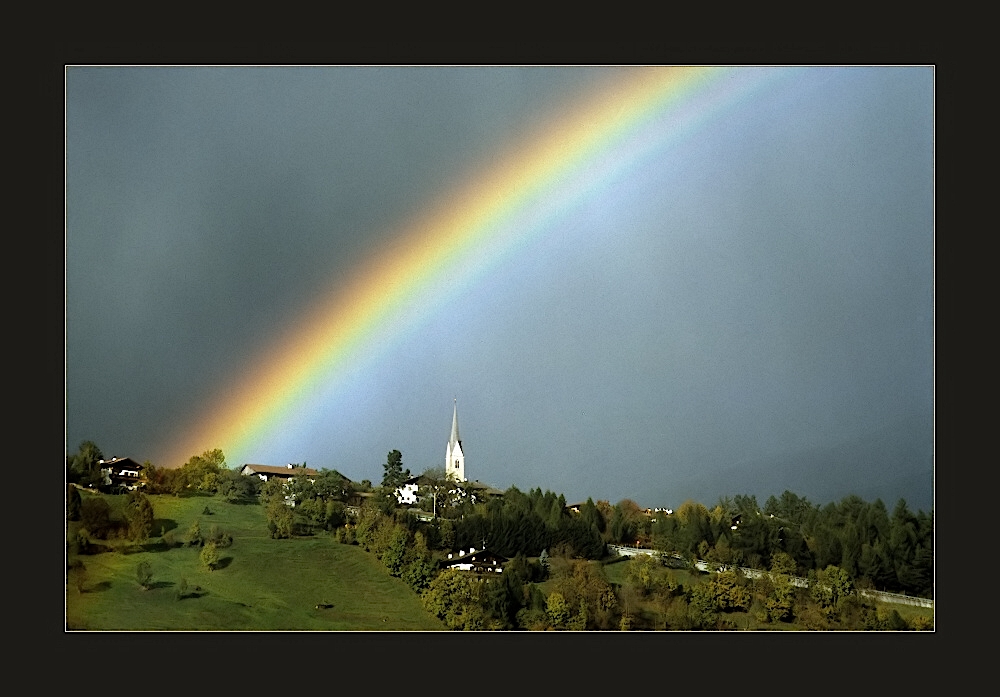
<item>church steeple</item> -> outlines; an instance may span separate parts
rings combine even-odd
[[[459,435],[457,412],[457,397],[455,401],[452,427],[451,431],[450,442],[453,448],[455,443],[460,443],[461,441]]]
[[[466,481],[465,472],[465,463],[461,440],[459,435],[457,411],[457,398],[455,398],[452,427],[450,437],[447,445],[445,466],[446,476],[459,481]]]

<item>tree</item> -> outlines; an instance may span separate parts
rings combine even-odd
[[[150,536],[154,522],[154,512],[150,500],[141,491],[133,491],[128,496],[123,509],[128,538],[135,543],[146,539]]]
[[[193,456],[181,468],[186,488],[194,489],[211,493],[216,493],[218,489],[220,480],[225,470],[225,457],[221,449],[206,450],[201,455]]]
[[[573,615],[567,623],[568,629],[575,631],[582,631],[586,630],[588,621],[588,612],[585,600],[581,597],[577,614]]]
[[[94,496],[83,500],[81,504],[81,518],[82,526],[88,530],[93,537],[100,538],[105,538],[112,528],[110,516],[110,506],[102,496]]]
[[[87,486],[97,486],[103,482],[103,476],[100,470],[104,457],[103,452],[93,441],[82,441],[78,448],[78,452],[68,460],[69,467],[68,476],[70,482],[77,482]]]
[[[433,580],[436,574],[436,566],[428,559],[418,558],[411,561],[404,567],[400,576],[412,589],[418,593],[422,593],[430,584]]]
[[[791,583],[789,576],[782,574],[776,574],[771,577],[765,577],[759,584],[763,601],[765,619],[772,622],[785,621],[791,618],[795,595],[795,590]]]
[[[828,612],[835,608],[841,600],[849,595],[853,589],[853,584],[850,577],[846,571],[834,565],[829,565],[823,570],[812,572],[809,585],[809,592],[811,597],[823,610]]]
[[[325,505],[325,517],[324,526],[329,530],[339,528],[345,524],[346,520],[346,508],[344,503],[338,500],[328,500]]]
[[[482,604],[483,584],[465,572],[457,569],[447,569],[438,575],[421,595],[423,607],[440,619],[451,629],[480,630],[484,628],[485,614]]]
[[[214,571],[218,565],[220,558],[216,543],[212,541],[208,541],[203,547],[200,555],[200,559],[210,571]]]
[[[775,574],[784,574],[791,575],[796,572],[796,564],[794,559],[788,554],[781,551],[772,554],[770,571]]]
[[[625,579],[643,596],[647,595],[653,590],[656,580],[656,574],[659,563],[653,556],[643,554],[631,558],[626,562]]]
[[[351,484],[349,480],[336,470],[323,469],[315,479],[312,489],[316,496],[327,502],[334,501],[345,501],[352,491]]]
[[[202,537],[199,520],[196,519],[188,529],[185,540],[188,546],[198,546],[202,544]]]
[[[404,470],[402,466],[402,456],[400,450],[392,450],[387,457],[387,462],[383,465],[384,471],[382,482],[383,487],[393,491],[401,487],[406,480],[410,478],[410,473],[408,469]]]
[[[285,484],[279,477],[272,477],[263,484],[260,491],[260,499],[262,504],[269,505],[276,501],[283,504],[286,494],[286,489]]]
[[[591,498],[589,498],[581,508],[581,517],[587,524],[595,527],[599,533],[603,533],[606,529],[606,521],[600,511]]]
[[[67,485],[67,501],[66,508],[68,521],[80,521],[82,500],[79,491],[74,484]]]
[[[257,476],[247,476],[234,469],[228,469],[221,472],[218,482],[218,493],[224,496],[229,503],[247,503],[254,502],[260,490],[262,482]]]
[[[184,473],[181,468],[168,468],[156,467],[151,464],[144,467],[143,473],[146,483],[145,490],[151,494],[172,494],[176,496],[185,488]]]
[[[387,541],[386,547],[382,555],[382,561],[392,576],[400,576],[402,572],[408,549],[409,541],[409,534],[406,529],[398,525],[393,524]]]
[[[714,589],[711,584],[704,582],[693,584],[688,593],[688,610],[689,618],[694,629],[714,629],[718,622],[717,610],[718,606]]]
[[[150,564],[146,561],[138,563],[136,572],[138,581],[143,590],[148,590],[152,585],[152,579],[153,577]]]
[[[565,599],[561,593],[557,592],[551,592],[546,601],[546,612],[552,624],[557,627],[565,626],[570,617],[570,612]]]
[[[267,504],[266,512],[268,523],[268,527],[272,538],[276,539],[292,537],[294,530],[294,515],[290,507],[285,504],[283,500],[275,499]]]

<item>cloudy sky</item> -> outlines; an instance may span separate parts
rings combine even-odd
[[[230,465],[302,463],[378,483],[388,451],[398,448],[412,473],[442,465],[456,399],[469,476],[500,488],[549,489],[575,500],[631,498],[644,506],[676,506],[690,497],[708,504],[733,494],[776,495],[787,489],[821,503],[852,493],[928,510],[933,497],[934,75],[932,67],[717,68],[641,108],[625,88],[659,69],[622,67],[72,67],[66,73],[66,449],[93,440],[105,453],[173,467],[208,448],[222,448]],[[262,377],[272,365],[294,361],[299,340],[354,298],[360,283],[371,299],[324,342],[357,344],[311,361],[302,383]],[[445,213],[477,230],[465,246],[444,242],[434,227]],[[472,190],[498,199],[486,221],[464,223]],[[258,409],[248,432],[210,426],[223,411],[240,420],[243,410]],[[409,267],[400,251],[403,240],[429,252]],[[361,333],[361,315],[379,320]]]

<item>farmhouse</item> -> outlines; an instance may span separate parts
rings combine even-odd
[[[471,547],[467,552],[460,550],[457,555],[448,554],[448,558],[441,561],[441,566],[445,569],[454,568],[479,574],[485,574],[502,573],[504,566],[509,559],[508,558],[485,549],[477,550]]]
[[[140,484],[140,473],[144,466],[127,457],[121,458],[113,457],[109,460],[100,460],[101,472],[104,476],[104,482],[105,486],[122,487],[131,490],[136,489]]]
[[[481,482],[477,480],[473,482],[466,482],[464,488],[472,498],[473,503],[486,501],[490,499],[503,497],[504,492]]]
[[[293,477],[303,475],[307,477],[310,481],[314,481],[320,472],[314,469],[290,464],[283,466],[273,466],[253,464],[245,464],[241,470],[241,474],[245,476],[251,476],[255,475],[265,482],[272,478],[277,478],[289,482]]]

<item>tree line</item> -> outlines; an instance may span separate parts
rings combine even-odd
[[[524,492],[512,486],[499,497],[477,499],[478,488],[448,479],[439,467],[424,472],[420,493],[433,499],[436,517],[422,521],[398,504],[395,491],[410,476],[397,449],[388,453],[381,486],[357,485],[335,470],[322,469],[313,480],[295,476],[288,485],[274,478],[265,483],[226,467],[222,450],[211,450],[192,458],[179,469],[161,469],[145,464],[146,492],[179,495],[196,492],[222,496],[229,502],[264,505],[270,536],[277,538],[330,532],[338,542],[360,545],[423,597],[427,608],[451,626],[467,628],[528,628],[549,625],[564,628],[610,628],[636,621],[627,608],[629,596],[637,602],[652,599],[662,608],[662,624],[683,628],[705,628],[729,611],[751,611],[762,621],[787,621],[793,616],[811,618],[814,626],[836,621],[855,626],[866,611],[868,627],[884,622],[858,604],[857,595],[843,592],[845,578],[850,588],[875,588],[925,597],[933,596],[933,515],[922,511],[912,512],[901,498],[890,513],[880,499],[869,503],[854,495],[822,506],[787,491],[759,506],[754,496],[722,497],[712,508],[687,500],[675,511],[648,511],[627,498],[615,504],[591,499],[570,511],[563,495],[537,488]],[[608,544],[636,545],[662,551],[668,559],[704,559],[724,566],[744,566],[772,572],[752,581],[732,572],[715,575],[711,581],[687,589],[665,581],[662,567],[653,573],[646,567],[654,557],[629,561],[629,582],[624,590],[600,581],[588,560],[606,559]],[[439,571],[438,561],[450,552],[471,547],[486,548],[511,559],[500,580],[471,588],[472,576]],[[547,557],[572,561],[555,599],[541,595],[537,585],[548,576]],[[813,596],[828,588],[841,588],[796,609],[791,576],[810,577]],[[84,443],[76,456],[67,456],[68,471],[82,477],[90,471],[86,463],[101,454],[94,444]],[[108,529],[108,515],[88,509],[85,530],[97,535]],[[347,503],[357,490],[367,490],[365,504],[352,516]],[[454,605],[458,596],[476,600]],[[129,496],[140,502],[142,493],[134,492]]]

